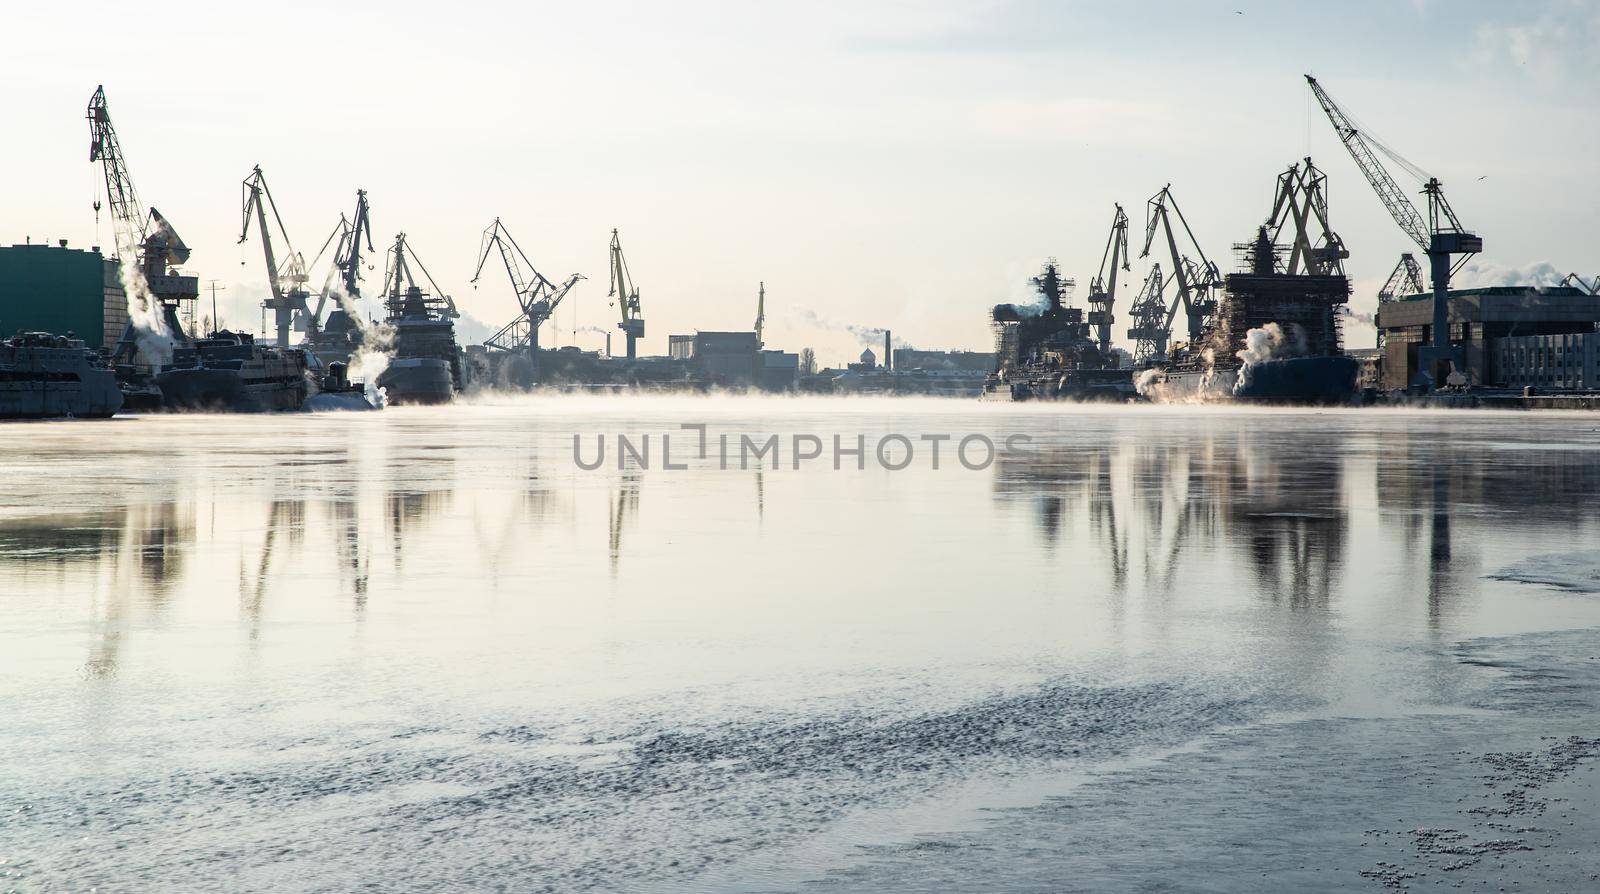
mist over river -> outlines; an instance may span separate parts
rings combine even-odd
[[[1600,731],[1600,416],[1592,414],[1031,405],[904,399],[509,397],[374,413],[156,416],[4,426],[0,447],[0,891],[1240,891],[1425,889],[1573,891],[1598,885],[1593,767]],[[619,437],[654,452],[618,468]],[[815,436],[821,455],[796,463],[796,435]],[[781,450],[753,461],[738,452],[744,437]]]

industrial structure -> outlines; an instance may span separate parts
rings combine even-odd
[[[1600,389],[1600,379],[1571,372],[1584,370],[1600,319],[1600,299],[1572,286],[1548,287],[1515,286],[1453,290],[1447,293],[1447,330],[1457,356],[1457,386],[1567,388]],[[1424,364],[1420,361],[1431,344],[1437,317],[1432,294],[1399,295],[1379,306],[1377,320],[1384,349],[1381,386],[1385,391],[1411,387]]]
[[[117,260],[103,256],[99,246],[83,249],[69,248],[66,239],[53,244],[30,242],[22,245],[0,246],[0,332],[41,331],[80,338],[90,349],[110,351],[128,326],[127,301]]]
[[[306,286],[309,278],[303,256],[293,248],[260,166],[257,165],[243,183],[243,210],[239,244],[247,240],[253,214],[262,245],[271,297],[263,301],[262,307],[273,312],[277,347],[289,347],[291,330],[305,332],[310,311]],[[276,224],[284,252],[281,265],[272,243],[272,231],[267,215],[269,208],[272,214],[271,222]]]
[[[1056,260],[1051,258],[1031,281],[1041,299],[1035,306],[995,305],[990,314],[995,338],[995,370],[983,387],[986,395],[1007,399],[1124,398],[1132,395],[1131,369],[1120,367],[1116,356],[1102,350],[1080,308],[1069,306],[1074,280],[1062,277]],[[1113,223],[1111,239],[1115,246],[1119,224],[1126,226],[1120,211]],[[1109,316],[1111,304],[1102,297],[1103,312]]]
[[[1128,219],[1120,204],[1117,204],[1099,271],[1091,282],[1090,293],[1087,299],[1091,309],[1088,315],[1088,322],[1095,330],[1098,347],[1102,354],[1109,356],[1112,349],[1111,335],[1119,269],[1125,272],[1130,270],[1127,239]]]
[[[90,161],[102,163],[106,196],[113,225],[119,259],[137,256],[137,264],[125,265],[125,269],[144,281],[130,286],[145,312],[151,312],[165,337],[180,345],[191,339],[180,318],[185,309],[192,320],[194,302],[199,297],[198,277],[184,274],[176,268],[189,260],[190,251],[170,224],[153,205],[147,212],[139,199],[112,122],[103,86],[95,90],[86,111],[91,130]],[[129,321],[114,352],[119,361],[135,362],[138,354],[137,321]],[[150,300],[160,307],[148,307]],[[95,203],[97,214],[101,204]],[[147,366],[152,358],[144,358]]]
[[[391,403],[438,403],[450,401],[463,385],[463,356],[455,340],[453,320],[459,316],[454,301],[442,291],[407,242],[406,234],[401,232],[389,252],[385,278],[385,303],[388,313],[387,323],[393,327],[393,356],[376,381]]]
[[[1332,99],[1313,76],[1304,76],[1342,143],[1401,230],[1422,249],[1428,259],[1432,293],[1431,317],[1426,344],[1419,345],[1411,367],[1426,384],[1436,388],[1447,383],[1452,366],[1460,370],[1466,361],[1462,348],[1451,341],[1449,314],[1449,286],[1454,255],[1464,255],[1462,262],[1483,249],[1483,239],[1465,230],[1444,195],[1441,183],[1353,125],[1347,114]],[[1428,200],[1428,216],[1426,221],[1375,154],[1379,151],[1426,183],[1422,189]]]
[[[639,290],[633,281],[621,248],[618,231],[613,228],[610,249],[611,284],[609,293],[612,303],[620,308],[621,319],[618,326],[626,338],[626,358],[631,361],[637,358],[637,340],[643,337],[645,329],[640,302]]]
[[[1341,311],[1351,292],[1342,264],[1349,254],[1328,221],[1325,175],[1308,158],[1279,175],[1273,207],[1251,241],[1234,245],[1240,269],[1223,280],[1220,298],[1213,297],[1204,278],[1190,309],[1191,340],[1175,349],[1158,377],[1148,382],[1145,394],[1157,400],[1244,399],[1301,402],[1343,402],[1352,397],[1360,364],[1343,355]],[[1214,280],[1214,268],[1196,245],[1203,267],[1180,258],[1165,209],[1171,198],[1165,189],[1151,201],[1152,215],[1147,234],[1147,250],[1160,220],[1166,224],[1168,246],[1180,271],[1178,305],[1186,288],[1194,285],[1186,273],[1202,269]],[[1174,204],[1187,236],[1194,238]],[[1196,315],[1202,320],[1198,331],[1193,327]]]
[[[477,267],[471,282],[477,284],[492,249],[497,249],[508,275],[521,313],[484,342],[494,365],[497,353],[512,361],[521,360],[525,368],[517,373],[496,377],[525,386],[540,382],[539,370],[540,360],[539,329],[552,315],[577,282],[586,278],[574,272],[564,283],[557,285],[537,270],[498,217],[484,232],[481,242]]]

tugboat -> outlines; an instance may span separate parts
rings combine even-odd
[[[189,346],[175,349],[172,362],[163,366],[153,379],[162,392],[163,406],[168,409],[217,410],[235,412],[261,412],[299,409],[311,388],[306,356],[300,349],[269,347],[256,344],[252,335],[222,330]]]
[[[1041,299],[1033,306],[1002,304],[993,307],[992,318],[995,335],[997,369],[985,381],[982,398],[1008,400],[1058,399],[1077,400],[1129,400],[1135,396],[1130,368],[1120,366],[1116,355],[1101,351],[1081,308],[1067,306],[1075,281],[1062,278],[1053,257],[1032,281]]]
[[[449,402],[462,387],[462,352],[456,343],[452,320],[459,315],[452,299],[440,291],[423,266],[406,244],[406,235],[401,233],[390,251],[386,290],[387,322],[394,332],[393,356],[387,367],[377,378],[376,384],[390,404],[433,404]],[[413,262],[432,291],[424,290],[411,272]]]
[[[98,353],[88,348],[81,339],[31,331],[0,341],[0,419],[19,419],[69,417],[78,418],[109,418],[122,407],[122,396],[114,373]]]

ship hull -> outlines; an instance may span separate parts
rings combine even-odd
[[[206,410],[236,412],[268,412],[298,409],[306,398],[307,387],[303,379],[248,383],[237,369],[188,368],[164,371],[156,376],[156,384],[161,390],[163,407],[176,410]]]
[[[18,380],[0,382],[0,419],[93,418],[109,418],[122,408],[122,395],[114,376],[109,370],[87,370],[80,373],[78,381]]]
[[[454,374],[449,361],[433,358],[400,358],[392,361],[378,378],[376,384],[384,393],[386,403],[394,405],[447,403],[455,397]]]
[[[1253,364],[1242,374],[1238,367],[1231,368],[1167,370],[1143,389],[1144,395],[1155,402],[1174,403],[1244,402],[1323,405],[1349,403],[1355,394],[1360,362],[1344,355],[1274,359]]]

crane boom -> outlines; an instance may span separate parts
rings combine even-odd
[[[107,199],[120,251],[133,251],[143,242],[147,229],[147,216],[130,176],[110,115],[104,89],[102,84],[94,91],[87,110],[87,118],[91,125],[91,141],[89,161],[103,163]]]
[[[1379,160],[1367,138],[1332,99],[1313,76],[1307,74],[1306,79],[1312,91],[1331,123],[1338,137],[1357,164],[1382,203],[1402,230],[1425,251],[1429,248],[1430,232],[1427,223],[1406,194]]]

